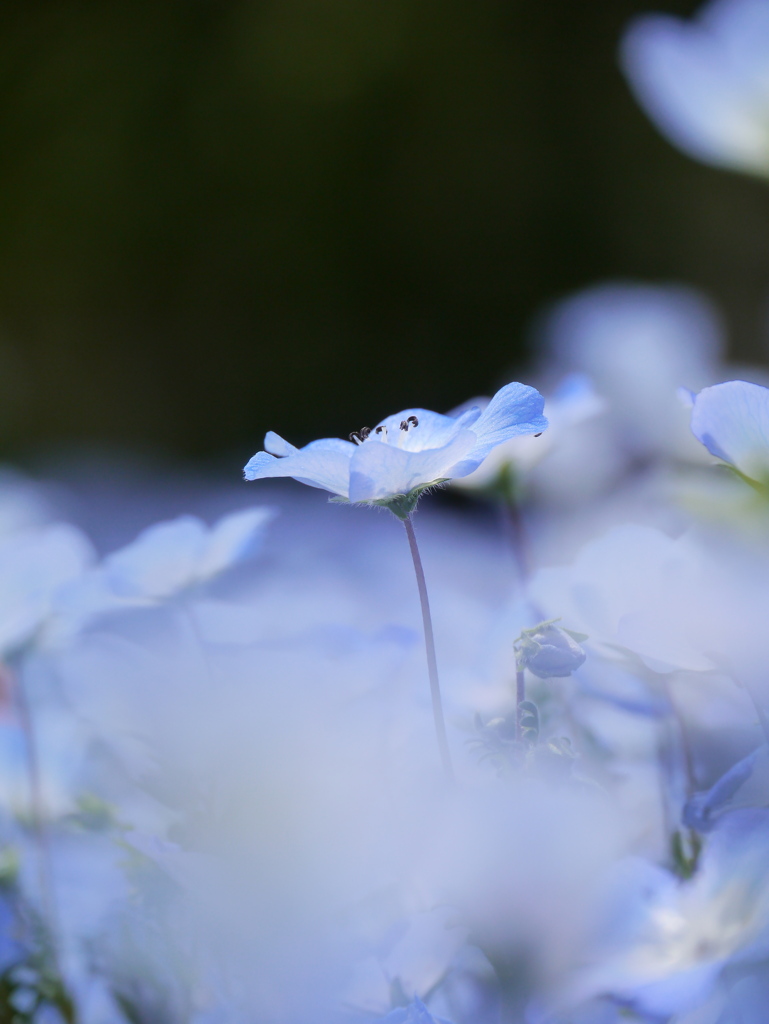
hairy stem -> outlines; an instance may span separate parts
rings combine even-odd
[[[414,565],[422,612],[428,671],[436,736],[444,772],[448,781],[453,784],[455,780],[446,731],[438,673],[432,622],[424,572],[411,517],[403,520]]]

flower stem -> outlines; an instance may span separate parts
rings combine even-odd
[[[437,740],[444,771],[447,779],[452,785],[455,781],[450,751],[447,738],[442,703],[438,673],[432,622],[424,572],[411,517],[403,519],[413,561],[421,605],[427,661],[434,721]]]
[[[752,685],[741,681],[741,684],[745,690],[756,713],[759,724],[765,740],[769,745],[769,720],[765,710],[757,698],[752,688]]]
[[[521,718],[521,704],[526,698],[524,669],[517,666],[516,673],[516,707],[515,730],[515,736],[517,741],[521,741],[522,737]]]
[[[529,579],[530,573],[529,547],[526,528],[520,505],[514,497],[508,497],[502,501],[502,508],[517,570],[520,585],[525,585]]]
[[[30,811],[33,830],[37,846],[40,894],[44,918],[48,927],[53,965],[57,973],[61,977],[58,961],[59,926],[53,878],[52,855],[47,827],[44,796],[36,731],[26,689],[23,670],[20,666],[12,673],[18,716],[26,743],[27,765],[30,795]],[[12,669],[4,668],[10,674]]]

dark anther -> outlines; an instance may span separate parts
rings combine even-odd
[[[361,438],[358,432],[353,432],[349,434],[349,440],[352,442],[359,443],[361,442]]]
[[[533,435],[536,439],[536,437],[540,437],[542,434],[542,432],[540,432]]]
[[[418,419],[414,414],[408,417],[406,422],[414,427],[417,427],[419,423]]]
[[[409,424],[407,420],[404,420],[400,422],[400,429],[406,432],[409,428]]]
[[[380,434],[383,432],[387,433],[387,429],[385,425],[380,425],[375,428],[375,433]]]
[[[365,427],[360,430],[359,435],[362,441],[368,438],[372,431],[370,427]]]

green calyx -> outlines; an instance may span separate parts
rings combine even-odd
[[[448,483],[448,478],[441,478],[418,486],[406,494],[393,495],[387,498],[362,502],[358,504],[385,508],[392,512],[395,516],[403,521],[407,520],[415,509],[422,494],[430,489]],[[350,503],[343,497],[333,497],[330,501],[341,503]]]

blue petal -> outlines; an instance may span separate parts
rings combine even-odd
[[[122,597],[155,599],[168,596],[193,583],[198,564],[205,550],[208,530],[205,524],[196,516],[184,515],[176,519],[155,524],[142,531],[133,542],[104,559],[104,573],[114,593]]]
[[[223,517],[210,529],[202,558],[197,570],[198,577],[203,580],[212,578],[229,567],[252,556],[261,544],[266,525],[275,515],[273,510],[265,508],[253,508],[232,513]]]
[[[742,381],[731,381],[704,389],[696,396],[691,421],[692,432],[711,454],[731,464],[750,477],[763,478],[769,470],[769,388]]]
[[[336,438],[323,438],[311,442],[299,450],[303,452],[327,451],[344,453],[348,459],[349,459],[356,449],[356,445],[349,441]]]
[[[350,465],[350,482],[349,497],[352,502],[381,500],[400,494],[407,494],[413,489],[450,476],[450,468],[467,455],[476,442],[475,433],[459,426],[452,420],[455,435],[449,443],[440,448],[430,448],[419,451],[411,451],[388,444],[371,437],[354,452]]]
[[[493,448],[516,436],[540,433],[548,427],[548,420],[543,416],[544,398],[535,388],[514,382],[507,385],[497,392],[472,428],[477,436],[477,443],[464,461],[453,468],[452,476],[467,476],[483,461]]]
[[[405,410],[387,417],[377,425],[386,427],[390,443],[406,451],[414,451],[443,448],[453,440],[468,422],[478,418],[473,415],[473,410],[469,410],[459,418],[444,415],[425,409],[416,408]],[[408,421],[409,417],[416,417],[418,426],[411,425],[407,430],[400,430],[400,423]],[[375,433],[371,439],[376,439]]]
[[[259,452],[251,459],[244,469],[245,480],[253,480],[280,477],[291,477],[302,483],[323,489],[344,497],[348,496],[350,461],[355,445],[336,439],[324,439],[283,458],[277,458],[265,452]],[[340,448],[335,445],[325,445],[328,440],[344,446]]]
[[[279,457],[285,457],[295,453],[300,449],[288,442],[273,431],[270,431],[265,435],[264,444],[265,451]]]

